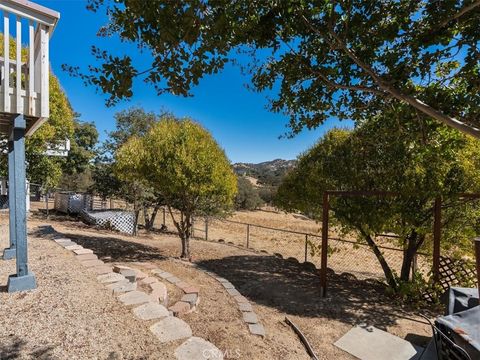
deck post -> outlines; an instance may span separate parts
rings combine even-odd
[[[321,297],[326,297],[327,291],[327,272],[328,250],[328,239],[329,209],[329,196],[328,192],[324,192],[323,195],[322,223],[322,235],[321,258],[320,281],[320,285]]]
[[[15,165],[13,169],[13,174],[15,190],[14,194],[15,210],[15,221],[14,234],[16,242],[16,274],[9,276],[7,288],[7,292],[13,292],[29,290],[36,288],[36,282],[34,274],[28,270],[27,234],[26,223],[26,179],[25,156],[25,143],[26,121],[22,114],[17,114],[13,121],[10,141],[13,141],[13,158]]]
[[[15,207],[15,191],[14,170],[15,164],[14,157],[14,153],[13,140],[9,138],[8,145],[8,193],[9,215],[9,235],[10,243],[9,248],[4,249],[3,258],[5,260],[14,259],[16,256],[16,248],[15,225],[15,216],[16,212]]]

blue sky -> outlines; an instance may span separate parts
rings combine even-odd
[[[314,131],[306,130],[292,139],[278,139],[286,130],[287,117],[269,112],[266,108],[268,93],[255,93],[244,88],[248,79],[242,76],[238,68],[229,66],[219,74],[205,78],[193,91],[194,96],[190,98],[176,97],[172,95],[157,96],[153,88],[138,80],[134,88],[134,96],[130,101],[121,103],[109,109],[104,105],[104,97],[93,88],[85,87],[80,79],[72,78],[61,70],[61,65],[66,64],[86,68],[91,60],[90,48],[93,44],[119,54],[127,53],[148,68],[148,58],[138,53],[137,49],[114,38],[102,39],[96,36],[97,31],[107,20],[103,12],[93,13],[85,9],[86,1],[76,0],[37,0],[38,3],[53,9],[61,13],[61,18],[51,41],[50,58],[53,71],[59,78],[70,100],[75,111],[80,112],[82,121],[94,121],[103,140],[107,131],[114,127],[113,113],[131,106],[141,106],[150,111],[168,110],[179,116],[190,116],[208,128],[233,162],[260,162],[277,158],[292,159],[315,143],[324,132],[339,123],[333,119]]]

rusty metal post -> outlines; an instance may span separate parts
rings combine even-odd
[[[321,292],[321,296],[326,298],[327,286],[327,271],[328,249],[328,239],[329,209],[329,196],[328,192],[324,192],[323,197],[322,223],[322,236],[321,259],[320,280]]]
[[[304,262],[307,262],[308,258],[308,234],[305,234],[305,258]]]
[[[439,280],[440,276],[440,252],[441,230],[441,218],[442,216],[441,211],[442,201],[440,197],[436,197],[434,205],[434,217],[433,240],[433,279],[436,284]]]
[[[474,239],[475,247],[476,264],[477,276],[477,286],[479,293],[479,297],[480,295],[480,238],[478,237]]]
[[[246,237],[246,246],[247,250],[249,248],[250,234],[250,224],[247,224]]]

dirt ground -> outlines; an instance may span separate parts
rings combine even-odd
[[[6,293],[6,288],[8,276],[15,273],[15,260],[0,261],[0,359],[172,359],[174,346],[161,346],[144,323],[136,319],[130,311],[119,303],[104,286],[97,282],[96,275],[82,267],[74,258],[72,254],[51,241],[35,235],[34,231],[39,222],[33,220],[29,226],[29,256],[30,270],[35,273],[38,288],[32,291],[12,294]],[[0,249],[8,247],[8,232],[6,214],[0,215]]]
[[[168,258],[179,255],[179,240],[175,235],[142,233],[137,238],[90,228],[78,222],[52,218],[51,222],[55,229],[84,246],[92,249],[105,262],[132,264],[139,261],[152,263],[186,281],[199,286],[201,301],[197,311],[183,317],[191,326],[195,334],[210,341],[227,354],[226,359],[309,359],[300,341],[284,321],[287,315],[302,330],[321,359],[354,359],[332,345],[353,326],[362,323],[375,326],[421,345],[425,344],[430,335],[429,327],[409,310],[393,304],[391,300],[383,295],[383,287],[375,281],[362,281],[348,275],[329,274],[329,296],[325,299],[320,298],[317,274],[305,270],[297,264],[265,253],[251,251],[227,244],[196,240],[192,242],[193,262],[231,281],[240,292],[250,300],[267,332],[266,340],[249,334],[233,301],[219,285],[207,274]]]
[[[208,240],[223,240],[242,247],[247,247],[247,227],[244,223],[277,229],[289,230],[297,233],[290,233],[253,226],[249,227],[249,247],[258,250],[265,250],[270,253],[281,253],[284,258],[293,257],[301,262],[308,261],[320,267],[321,225],[302,215],[271,210],[243,211],[236,211],[224,221],[210,219],[208,225]],[[329,255],[329,267],[333,269],[338,273],[350,273],[361,279],[367,279],[371,278],[384,279],[383,271],[377,259],[368,246],[342,242],[333,238],[340,238],[355,241],[354,237],[339,234],[333,226],[329,232],[329,247],[334,252]],[[400,248],[398,250],[382,249],[383,254],[394,271],[399,273],[401,268],[403,252]],[[195,225],[195,237],[205,238],[205,222],[203,218],[197,218]],[[377,238],[378,244],[393,248],[397,248],[393,239]],[[164,220],[169,230],[173,230],[174,226],[168,214]],[[163,213],[159,213],[156,223],[156,227],[160,228],[163,223]],[[308,236],[307,249],[307,254],[305,254],[305,234],[310,234],[315,236]],[[419,262],[423,264],[423,260],[419,258]]]
[[[285,258],[292,257],[302,262],[306,260],[320,267],[321,224],[301,214],[285,213],[271,207],[254,211],[235,211],[223,221],[216,219],[210,219],[208,223],[208,240],[222,240],[243,247],[248,247],[257,250],[264,250],[271,254],[279,253]],[[331,225],[329,232],[329,247],[333,252],[329,255],[328,266],[338,273],[350,273],[360,279],[384,279],[384,273],[377,259],[368,246],[342,242],[334,239],[339,238],[355,241],[355,236],[342,235]],[[393,270],[400,274],[403,252],[394,239],[378,238],[377,244],[387,246],[382,251],[387,261]],[[162,208],[156,217],[155,226],[159,230],[164,223],[171,232],[176,230],[168,213],[164,216]],[[205,219],[197,218],[195,222],[194,237],[205,238]],[[419,256],[418,261],[419,267],[427,272],[431,269],[430,259]],[[275,229],[282,229],[300,233],[290,233],[253,226],[249,228],[249,241],[247,245],[247,223]],[[119,208],[129,208],[124,202],[114,201],[112,206]],[[33,203],[34,208],[44,208],[44,203]],[[305,234],[312,234],[308,238],[307,249],[305,249]],[[144,216],[140,214],[140,224]],[[108,200],[106,206],[111,205]],[[49,206],[53,209],[53,203]]]

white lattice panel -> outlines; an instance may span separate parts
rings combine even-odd
[[[119,211],[107,210],[105,211],[91,211],[93,212],[86,211],[82,212],[82,219],[89,224],[101,227],[106,229],[113,230],[132,235],[134,232],[135,221],[135,217],[133,212],[125,211]]]
[[[91,196],[87,194],[71,193],[56,193],[55,198],[54,207],[57,211],[70,214],[80,214],[84,211],[89,211],[91,208]]]

